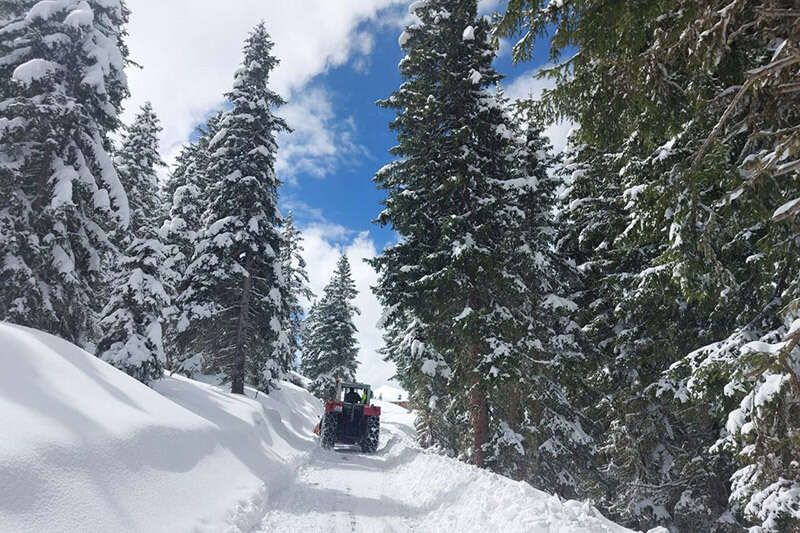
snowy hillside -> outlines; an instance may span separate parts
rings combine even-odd
[[[413,443],[412,416],[401,408],[385,403],[380,451],[374,455],[319,449],[312,434],[321,406],[308,392],[285,381],[269,396],[248,391],[249,398],[232,395],[212,386],[178,377],[168,377],[156,382],[152,390],[66,341],[31,329],[0,323],[0,412],[4,436],[0,441],[0,478],[7,489],[0,492],[0,531],[427,531],[479,531],[494,530],[536,532],[625,532],[585,504],[560,501],[528,486],[416,448]]]
[[[0,360],[5,370],[0,375],[0,421],[5,436],[0,441],[0,478],[5,486],[14,489],[0,491],[0,531],[130,531],[247,530],[262,514],[270,492],[286,486],[313,445],[311,433],[320,405],[305,391],[285,382],[268,397],[259,394],[257,400],[230,395],[215,387],[178,377],[163,378],[151,389],[73,345],[50,335],[0,322]]]

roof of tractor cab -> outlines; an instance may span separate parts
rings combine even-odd
[[[340,387],[345,388],[371,389],[371,386],[367,384],[354,382],[343,382],[339,383]]]

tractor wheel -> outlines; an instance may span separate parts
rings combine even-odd
[[[320,430],[320,444],[323,449],[332,449],[335,443],[337,427],[337,419],[334,413],[326,413],[323,418]]]
[[[369,453],[373,453],[377,450],[379,442],[380,420],[378,416],[368,416],[366,423],[366,432],[360,444],[363,452]]]

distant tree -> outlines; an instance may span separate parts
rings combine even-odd
[[[114,248],[108,233],[128,226],[128,201],[111,160],[108,134],[119,126],[118,114],[128,90],[125,72],[127,50],[124,40],[128,12],[121,0],[46,2],[22,0],[2,4],[3,30],[0,34],[0,101],[3,125],[0,129],[0,257],[0,319],[41,329],[86,346],[94,340],[96,289],[102,282],[102,258]]]
[[[286,369],[291,368],[300,354],[304,313],[302,305],[303,301],[311,302],[315,297],[309,286],[309,281],[305,260],[302,256],[303,246],[303,240],[301,232],[295,227],[292,213],[290,211],[283,222],[281,257],[285,285],[284,304],[284,313],[281,318],[282,330],[285,334],[285,341],[276,345],[275,359],[280,361]]]
[[[302,368],[304,375],[313,380],[311,389],[319,398],[332,399],[335,393],[336,381],[354,381],[357,367],[358,344],[355,336],[357,332],[353,319],[359,312],[352,302],[357,294],[349,262],[344,254],[338,261],[336,269],[321,298],[312,306],[304,327]]]
[[[113,272],[109,285],[110,297],[101,315],[100,326],[101,334],[98,346],[98,356],[146,384],[162,376],[165,363],[163,332],[164,313],[170,303],[169,291],[165,289],[164,282],[171,277],[166,270],[164,248],[158,233],[159,224],[162,217],[158,183],[157,168],[164,165],[159,154],[159,134],[161,128],[150,103],[144,105],[132,124],[125,131],[121,147],[117,153],[115,164],[122,183],[128,195],[130,210],[130,222],[127,232],[118,235],[118,241],[126,245],[123,253],[114,258],[114,263],[109,266]]]
[[[209,144],[212,153],[207,172],[211,183],[207,196],[208,205],[192,256],[182,280],[178,303],[181,315],[178,324],[178,340],[183,350],[202,353],[211,358],[209,364],[222,370],[231,384],[231,392],[243,394],[247,374],[257,374],[262,385],[268,390],[278,376],[280,364],[272,359],[273,345],[280,331],[284,289],[280,251],[282,242],[277,207],[277,191],[279,183],[274,170],[277,133],[288,129],[284,121],[273,114],[273,108],[283,103],[282,99],[268,87],[269,75],[279,62],[272,54],[273,45],[262,22],[253,31],[245,42],[243,63],[235,75],[234,88],[226,95],[230,108],[219,118],[219,131]],[[251,364],[254,357],[260,357],[254,369]]]

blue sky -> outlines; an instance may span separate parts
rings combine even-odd
[[[354,58],[346,64],[332,68],[316,76],[309,84],[309,88],[323,88],[333,101],[337,122],[353,120],[353,142],[364,149],[339,161],[329,174],[321,178],[302,171],[286,183],[283,190],[286,206],[295,207],[296,216],[304,223],[318,222],[321,216],[328,221],[356,231],[368,231],[380,249],[395,238],[390,228],[383,228],[371,222],[381,209],[379,204],[384,194],[375,188],[371,180],[376,171],[392,160],[388,150],[395,144],[394,133],[387,128],[394,115],[392,111],[380,108],[375,102],[390,95],[402,83],[397,64],[403,56],[397,41],[399,30],[395,27],[383,27],[373,31],[373,48],[366,61],[361,57]],[[504,44],[503,53],[495,62],[496,69],[507,77],[506,83],[510,85],[516,80],[530,82],[531,70],[547,61],[547,43],[539,40],[536,57],[543,60],[514,65],[510,59],[510,46]],[[363,23],[361,28],[368,30],[374,23]]]
[[[378,386],[389,384],[394,368],[380,358],[381,333],[376,325],[382,311],[370,288],[376,281],[376,273],[364,262],[397,238],[391,230],[371,223],[380,211],[383,193],[375,188],[371,180],[376,171],[391,160],[389,152],[395,137],[388,127],[394,113],[377,107],[376,101],[390,95],[401,83],[397,65],[403,55],[396,40],[405,24],[411,23],[407,0],[269,0],[232,0],[222,5],[217,0],[127,0],[132,13],[129,29],[129,45],[133,59],[144,67],[127,71],[132,95],[123,118],[128,121],[142,103],[149,100],[162,121],[162,156],[169,163],[209,115],[221,107],[241,57],[241,44],[256,22],[263,19],[275,42],[274,52],[282,62],[272,75],[272,86],[289,101],[280,111],[295,132],[281,137],[277,170],[284,183],[281,192],[281,210],[292,210],[303,232],[312,288],[318,295],[326,283],[341,252],[349,255],[359,295],[355,303],[362,311],[356,322],[360,347],[359,378]],[[514,67],[510,58],[510,43],[504,42],[495,66],[507,78],[504,85],[508,97],[515,98],[537,93],[549,83],[533,79],[533,72],[548,59],[546,43],[538,43],[534,61]],[[562,145],[569,125],[555,125],[547,130],[557,147]],[[503,0],[480,0],[483,13],[502,7]]]

